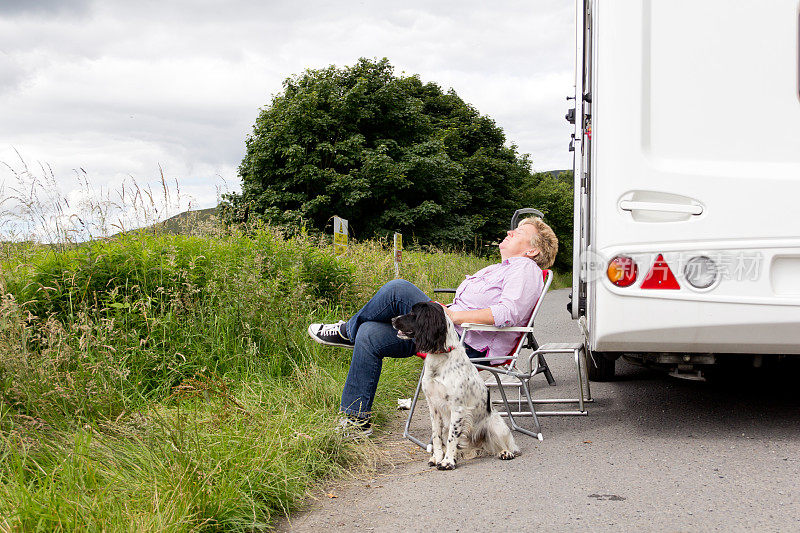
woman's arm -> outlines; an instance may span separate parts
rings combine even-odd
[[[443,306],[443,308],[454,324],[459,325],[463,323],[473,323],[494,325],[494,318],[490,308],[475,310],[471,310],[455,311]]]
[[[543,287],[543,278],[540,270],[532,260],[522,260],[514,263],[502,282],[502,292],[498,301],[490,305],[495,321],[495,326],[502,327],[521,325],[525,323],[537,301]]]

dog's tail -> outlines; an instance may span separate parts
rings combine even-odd
[[[482,445],[486,437],[487,427],[486,421],[490,419],[492,415],[491,395],[488,388],[484,388],[484,404],[486,408],[486,414],[470,412],[466,413],[464,418],[465,424],[469,423],[469,432],[464,432],[470,436],[471,445],[478,447]],[[479,421],[475,424],[475,418]]]
[[[460,434],[458,444],[459,448],[464,448],[470,446],[471,437],[474,433],[475,429],[475,420],[474,413],[470,410],[466,410],[463,415],[462,422],[462,430]]]

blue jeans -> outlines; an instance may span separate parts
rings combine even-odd
[[[405,358],[416,354],[416,348],[413,341],[400,339],[391,324],[391,318],[409,313],[414,304],[431,300],[424,292],[410,282],[403,280],[393,280],[382,286],[378,291],[346,324],[347,335],[354,343],[353,355],[342,395],[340,411],[359,418],[369,418],[381,371],[384,357]],[[467,352],[470,357],[481,357],[483,354],[467,346]]]

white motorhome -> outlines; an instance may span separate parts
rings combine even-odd
[[[704,366],[747,356],[758,366],[766,354],[800,354],[800,33],[799,0],[576,0],[576,84],[574,122],[575,229],[572,315],[582,322],[592,356],[590,377],[608,380],[614,373],[614,360],[620,356],[666,368],[677,375],[701,377]]]

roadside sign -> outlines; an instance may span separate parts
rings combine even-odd
[[[402,234],[398,233],[394,233],[394,258],[395,274],[395,278],[400,278],[399,270],[400,264],[402,261]]]
[[[334,216],[334,233],[333,238],[335,255],[342,255],[347,251],[348,243],[348,221],[337,216]]]

